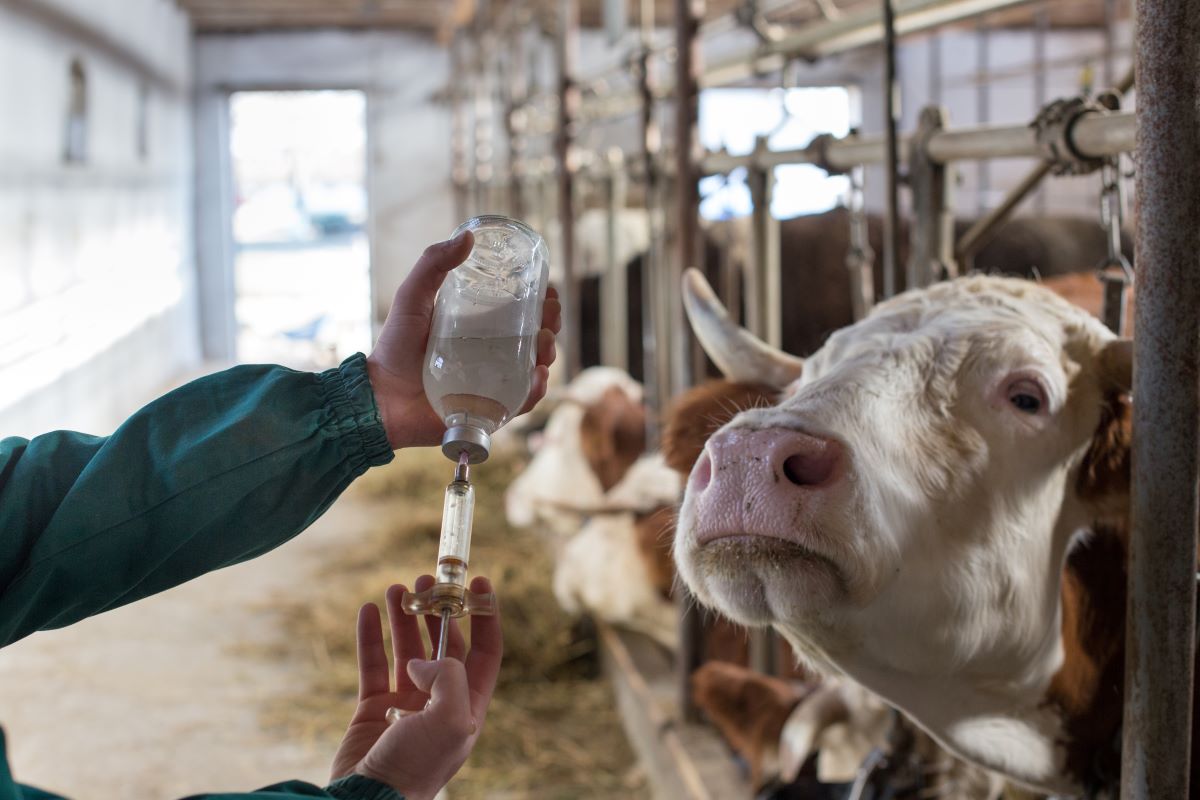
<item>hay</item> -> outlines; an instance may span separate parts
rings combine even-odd
[[[505,658],[485,729],[471,758],[448,788],[451,799],[649,797],[648,790],[620,726],[610,686],[598,675],[596,645],[556,604],[550,587],[552,563],[546,544],[533,533],[509,528],[503,514],[503,491],[521,466],[512,455],[500,454],[473,472],[477,497],[471,573],[488,575],[497,587],[503,612]],[[432,571],[436,557],[442,494],[452,469],[439,452],[401,451],[392,465],[369,472],[351,490],[358,500],[378,509],[379,528],[362,535],[347,533],[348,548],[327,565],[313,596],[304,604],[288,603],[279,608],[287,644],[273,645],[267,655],[306,663],[307,685],[298,687],[295,696],[265,710],[265,721],[297,737],[326,744],[338,741],[354,704],[357,682],[352,624],[359,606],[366,601],[381,603],[383,590],[393,582],[410,583],[419,574]]]

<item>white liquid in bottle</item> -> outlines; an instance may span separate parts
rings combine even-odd
[[[535,335],[488,337],[433,337],[428,352],[426,391],[432,405],[449,425],[473,425],[491,433],[510,419],[524,403],[531,389],[534,360]]]

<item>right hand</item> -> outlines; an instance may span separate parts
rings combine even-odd
[[[451,620],[446,659],[425,662],[425,650],[416,618],[405,613],[400,606],[405,587],[397,585],[389,588],[386,599],[392,638],[396,688],[392,690],[378,609],[373,603],[360,608],[357,632],[359,672],[359,704],[332,765],[333,780],[355,772],[390,786],[409,800],[430,800],[451,779],[465,761],[479,737],[497,678],[503,653],[499,615],[471,617],[471,648],[469,654],[456,621]],[[431,641],[437,642],[442,621],[436,616],[424,617]],[[481,593],[493,591],[487,578],[477,577],[471,582],[471,591]],[[412,712],[390,725],[385,716],[391,706]],[[426,575],[416,581],[417,592],[432,587],[433,577]]]

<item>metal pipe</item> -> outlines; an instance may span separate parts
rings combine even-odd
[[[1197,546],[1197,447],[1200,436],[1200,383],[1200,227],[1195,223],[1200,216],[1200,131],[1200,0],[1139,0],[1137,8],[1137,192],[1139,203],[1136,249],[1138,272],[1134,382],[1132,528],[1130,544],[1121,794],[1125,800],[1176,800],[1188,797],[1192,723]]]
[[[1034,115],[1047,104],[1046,42],[1050,20],[1048,0],[1042,0],[1034,13],[1033,51],[1034,93]],[[1038,192],[1036,200],[1038,213],[1044,213],[1046,208],[1046,192]],[[1032,171],[1026,177],[1024,184],[1033,181],[1028,191],[1039,185],[1046,172],[1034,179]],[[969,267],[969,261],[963,262],[960,257],[960,262]],[[1011,209],[1003,213],[1009,213]]]
[[[558,134],[556,141],[556,153],[558,176],[558,213],[560,229],[560,258],[563,265],[563,284],[559,287],[564,313],[564,327],[559,336],[558,346],[563,362],[565,377],[568,381],[577,374],[579,362],[579,309],[576,275],[574,236],[575,207],[574,198],[574,163],[573,146],[575,121],[579,106],[579,96],[573,78],[578,58],[579,9],[577,0],[560,0],[559,7],[560,28],[557,43],[557,56],[560,100]]]
[[[990,123],[990,93],[989,78],[990,44],[989,28],[985,17],[981,16],[977,21],[976,39],[977,49],[977,74],[979,79],[976,89],[976,123],[981,126]],[[983,215],[987,209],[987,197],[990,187],[990,162],[984,158],[976,163],[976,202],[978,215]]]
[[[1017,185],[1013,187],[998,206],[973,224],[960,238],[955,247],[956,259],[964,269],[968,269],[975,255],[995,234],[1021,202],[1038,187],[1040,183],[1053,169],[1053,163],[1043,161],[1031,169]],[[1132,66],[1113,89],[1122,95],[1127,94],[1134,85],[1134,72]]]
[[[606,267],[602,280],[604,299],[602,306],[605,315],[602,322],[603,336],[601,342],[603,364],[628,371],[628,325],[627,276],[626,265],[620,258],[620,215],[625,206],[626,192],[626,173],[623,155],[619,148],[614,148],[606,155],[607,173],[602,179],[606,203]]]
[[[717,62],[704,74],[703,85],[707,87],[736,81],[778,68],[784,60],[794,58],[814,60],[883,41],[885,37],[884,13],[880,5],[830,21],[807,26],[775,42],[769,42]],[[895,35],[900,36],[920,32],[994,11],[1026,5],[1036,0],[910,0],[895,6]]]
[[[676,74],[675,132],[677,252],[672,268],[662,270],[669,277],[660,308],[648,309],[646,313],[667,314],[674,340],[690,344],[689,327],[684,321],[680,288],[684,268],[700,266],[699,195],[699,159],[701,152],[698,135],[700,53],[698,32],[705,12],[705,0],[675,0]],[[681,648],[678,680],[684,718],[690,720],[698,719],[698,712],[692,700],[690,675],[703,659],[701,647],[703,635],[702,618],[696,603],[686,592],[682,592],[680,620]],[[674,389],[684,390],[687,368],[686,347],[670,347],[671,360],[676,361]]]
[[[891,0],[881,0],[884,36],[884,61],[885,129],[886,133],[884,154],[885,166],[885,191],[886,209],[883,222],[883,295],[885,299],[894,296],[900,290],[899,271],[900,228],[899,213],[899,118],[898,102],[899,84],[897,79],[895,15]]]
[[[755,165],[770,166],[801,163],[820,164],[824,162],[840,171],[860,165],[884,162],[886,147],[884,137],[861,138],[847,137],[833,140],[825,149],[809,145],[803,148],[773,151],[762,155],[735,156],[721,151],[710,153],[703,161],[704,174],[723,174],[737,168]],[[985,158],[1042,157],[1034,130],[1026,125],[1005,125],[947,130],[931,137],[928,147],[929,156],[938,163]],[[1134,147],[1135,118],[1133,113],[1122,112],[1088,115],[1077,122],[1071,129],[1072,146],[1084,157],[1096,157],[1132,151]],[[901,137],[901,147],[908,143],[910,137]]]

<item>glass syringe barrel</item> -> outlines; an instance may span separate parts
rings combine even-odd
[[[456,479],[448,485],[445,494],[443,516],[435,580],[434,603],[438,610],[449,607],[453,616],[461,613],[466,586],[471,539],[475,496],[473,486],[456,475]]]

